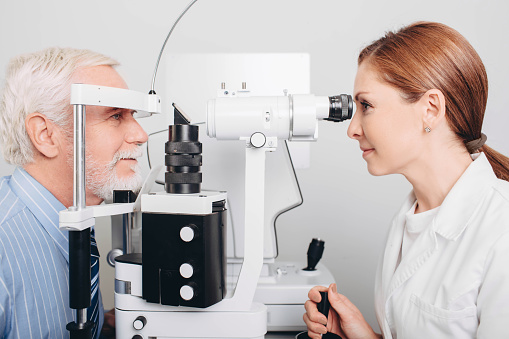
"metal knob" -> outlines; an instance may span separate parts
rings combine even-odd
[[[133,325],[134,329],[139,330],[143,329],[146,324],[146,318],[143,316],[139,316],[134,320]]]

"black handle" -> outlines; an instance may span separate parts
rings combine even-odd
[[[328,298],[328,292],[326,291],[324,292],[320,292],[321,298],[321,300],[317,305],[318,310],[327,318],[329,313],[330,305]],[[322,336],[322,339],[342,339],[339,335],[332,333],[329,332]]]
[[[321,296],[321,300],[317,305],[318,311],[323,314],[327,319],[328,317],[329,310],[330,308],[330,304],[328,298],[328,292],[326,291],[324,292],[319,292]],[[322,339],[343,339],[340,336],[329,332],[328,332],[322,336]],[[300,332],[296,337],[296,339],[309,339],[309,337],[306,332]]]
[[[326,291],[324,292],[320,292],[321,297],[321,301],[317,304],[318,311],[323,314],[327,319],[328,317],[329,310],[330,308],[330,304],[328,298],[328,292]]]

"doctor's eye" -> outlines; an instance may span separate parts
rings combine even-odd
[[[367,110],[372,107],[370,103],[369,105],[369,103],[365,101],[361,101],[360,104],[362,107],[362,111],[365,112]]]

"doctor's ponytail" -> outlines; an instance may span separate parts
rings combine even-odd
[[[439,89],[444,95],[446,102],[446,118],[451,128],[465,145],[471,145],[473,141],[483,138],[481,131],[488,95],[488,82],[485,68],[478,54],[466,39],[455,30],[443,24],[431,22],[417,22],[396,32],[390,32],[361,51],[358,60],[359,65],[363,62],[369,62],[379,73],[381,80],[399,90],[405,100],[410,103],[417,102],[429,89]],[[484,144],[477,151],[484,152],[498,178],[509,181],[509,158],[496,151]]]

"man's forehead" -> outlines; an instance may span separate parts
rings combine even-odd
[[[79,83],[111,87],[121,88],[128,89],[127,84],[117,71],[113,67],[105,65],[97,66],[78,68],[73,75],[72,79],[72,83]]]

